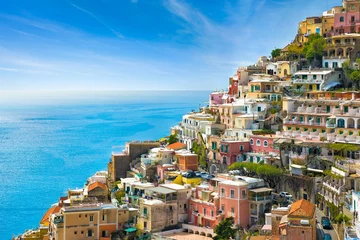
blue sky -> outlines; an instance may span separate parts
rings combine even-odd
[[[254,63],[260,55],[268,55],[276,47],[283,47],[293,39],[297,30],[297,23],[308,16],[318,15],[335,5],[341,5],[341,0],[201,0],[194,1],[186,0],[59,0],[55,1],[43,0],[0,0],[0,90],[165,90],[169,89],[188,90],[210,90],[226,87],[228,77],[233,74],[237,67]]]

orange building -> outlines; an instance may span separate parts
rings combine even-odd
[[[175,154],[175,158],[178,165],[178,168],[182,171],[193,170],[197,170],[198,168],[198,155],[190,152],[190,151],[183,150],[181,151],[176,151]]]

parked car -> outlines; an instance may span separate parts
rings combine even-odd
[[[201,175],[201,172],[199,171],[194,171],[195,175],[198,177],[202,176]]]
[[[332,228],[331,225],[329,218],[325,217],[322,217],[321,220],[321,222],[323,229],[330,229]]]
[[[208,180],[215,178],[215,176],[213,175],[209,175],[205,178]]]
[[[292,194],[291,196],[288,192],[280,192],[279,196],[283,198],[290,199],[292,198]]]
[[[326,240],[332,240],[331,235],[327,233],[325,234],[324,235],[323,239]]]

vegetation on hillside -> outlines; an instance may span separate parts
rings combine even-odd
[[[241,171],[241,175],[252,177],[256,177],[264,179],[264,181],[268,183],[271,188],[274,188],[280,180],[283,173],[283,170],[271,165],[254,163],[246,162],[237,162],[230,165],[228,169],[231,170],[237,170]]]

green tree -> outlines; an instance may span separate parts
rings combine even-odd
[[[212,238],[215,240],[227,240],[235,237],[236,230],[232,228],[234,223],[234,218],[232,217],[228,218],[227,218],[218,224],[215,229],[215,233],[218,234],[214,237]]]
[[[359,88],[360,78],[360,71],[358,70],[353,71],[350,75],[350,79],[353,83],[353,88]]]
[[[348,152],[354,152],[359,150],[359,146],[353,144],[343,143],[331,143],[327,145],[328,149],[332,151],[334,158],[334,159],[336,162],[345,160],[346,157]]]
[[[288,56],[290,59],[291,60],[295,58],[296,58],[300,59],[301,57],[304,53],[304,46],[298,43],[293,43],[289,45],[288,50]]]
[[[271,54],[272,58],[274,58],[279,57],[281,53],[281,49],[277,48],[273,49],[275,50],[272,50]]]
[[[323,55],[324,49],[326,45],[326,43],[325,39],[318,34],[311,34],[308,39],[308,41],[309,42],[305,43],[304,51],[305,55],[309,62],[313,62],[312,61],[321,59]]]
[[[167,139],[168,144],[171,144],[179,141],[177,134],[173,134],[169,136],[168,141]]]
[[[350,222],[351,219],[346,215],[341,213],[339,214],[335,217],[334,222],[338,224],[343,224],[347,225],[347,226],[351,224],[351,220]]]
[[[282,169],[277,168],[274,166],[269,165],[265,164],[252,163],[248,162],[236,162],[229,166],[229,170],[240,170],[243,175],[251,177],[258,177],[264,179],[264,181],[268,183],[271,188],[275,188],[277,184],[280,180],[283,173]]]
[[[203,167],[206,168],[207,165],[206,160],[206,148],[202,145],[196,142],[194,142],[191,149],[194,153],[198,155],[199,160],[199,164]]]

